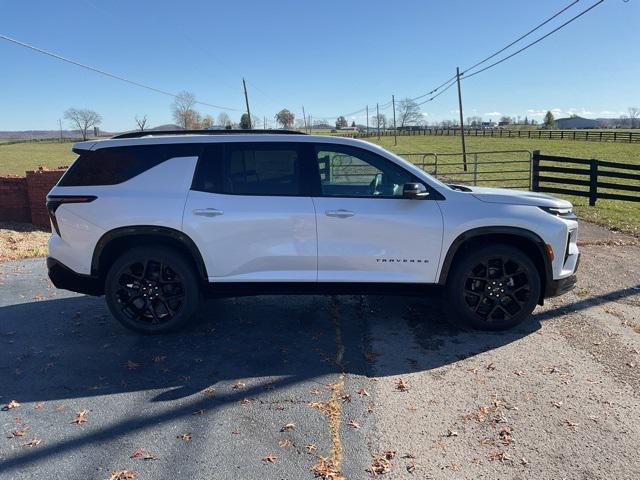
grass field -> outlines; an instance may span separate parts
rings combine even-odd
[[[635,164],[640,164],[640,145],[624,143],[549,140],[470,137],[467,141],[467,151],[520,150],[540,150],[543,154],[595,159]],[[76,157],[71,151],[72,143],[32,142],[6,145],[0,144],[0,174],[24,175],[24,171],[41,166],[52,168],[69,164]],[[614,228],[637,234],[640,234],[640,203],[605,200],[597,200],[597,207],[589,207],[586,198],[566,196],[573,202],[580,217]],[[369,140],[397,153],[425,152],[444,153],[456,153],[461,151],[460,138],[451,136],[398,136],[398,145],[394,146],[393,137],[383,137],[378,141],[374,136]],[[461,161],[461,157],[440,157],[442,163]],[[478,169],[480,183],[489,176],[483,172],[487,167],[482,167]],[[501,160],[510,156],[494,154],[490,158]],[[490,186],[506,186],[498,181]],[[460,168],[452,167],[453,171]],[[517,168],[522,168],[522,163]]]
[[[25,171],[36,169],[40,166],[51,168],[68,165],[75,159],[76,155],[71,150],[73,143],[69,142],[62,143],[55,141],[50,142],[30,142],[6,144],[0,143],[0,175],[24,175]]]

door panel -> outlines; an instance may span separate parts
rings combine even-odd
[[[313,198],[317,216],[318,244],[318,280],[322,282],[382,282],[435,283],[441,248],[443,229],[442,215],[437,201],[430,199],[403,199],[403,187],[405,183],[420,182],[415,176],[390,160],[368,150],[351,146],[332,144],[316,144],[314,161],[317,165],[318,195]]]
[[[304,180],[302,145],[290,142],[228,142],[206,146],[198,164],[192,187],[187,199],[183,217],[183,229],[196,243],[202,252],[210,282],[304,281],[317,281],[317,241],[315,211]]]
[[[203,256],[210,281],[317,281],[317,246],[315,213],[311,197],[247,196],[218,194],[191,190],[188,196],[183,219],[183,229],[197,244]]]
[[[425,200],[313,197],[317,213],[318,241],[318,280],[322,282],[390,282],[435,283],[441,248],[443,226],[441,213],[436,201]],[[330,213],[341,210],[352,212],[349,216],[335,216]]]

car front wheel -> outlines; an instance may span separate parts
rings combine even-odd
[[[107,304],[113,316],[126,327],[141,333],[149,334],[162,333],[178,329],[186,324],[193,316],[198,306],[200,294],[198,281],[192,265],[180,252],[167,247],[136,247],[125,253],[116,260],[107,274],[105,284],[105,295]]]
[[[454,264],[447,284],[448,308],[451,312],[454,321],[463,323],[473,328],[485,330],[501,330],[510,328],[522,322],[532,313],[539,299],[541,286],[540,276],[532,260],[520,250],[509,245],[496,244],[466,251]]]

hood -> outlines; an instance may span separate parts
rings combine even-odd
[[[526,205],[544,207],[567,208],[572,208],[572,203],[543,193],[496,188],[482,187],[467,187],[471,190],[471,194],[479,200],[489,203],[494,203],[518,205]]]

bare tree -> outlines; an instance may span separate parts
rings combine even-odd
[[[293,124],[295,119],[295,115],[287,109],[283,109],[275,115],[276,122],[280,124],[284,128],[290,128]]]
[[[371,122],[374,127],[375,125],[375,128],[380,128],[385,129],[387,124],[387,120],[385,114],[376,114],[378,115],[373,115],[371,118]]]
[[[218,125],[224,128],[225,128],[231,125],[231,120],[229,116],[226,112],[223,112],[218,115],[217,120]]]
[[[140,131],[144,131],[146,127],[147,123],[147,115],[144,115],[144,116],[140,118],[136,115],[135,117],[135,121]]]
[[[208,129],[212,128],[214,124],[214,119],[210,116],[212,115],[205,115],[202,119],[200,123],[200,128],[204,129]]]
[[[409,98],[406,98],[398,102],[397,112],[398,114],[397,124],[401,127],[417,124],[422,118],[420,108],[417,103]]]
[[[628,109],[629,117],[631,125],[631,128],[637,128],[638,120],[640,116],[640,108],[636,107],[629,107]]]
[[[70,108],[64,112],[64,118],[70,122],[75,127],[79,130],[82,136],[83,140],[87,140],[88,136],[88,132],[90,128],[96,127],[102,123],[102,117],[96,112],[91,110]]]
[[[191,129],[198,128],[200,120],[200,114],[195,109],[196,101],[195,96],[192,92],[183,91],[177,95],[172,105],[172,112],[174,120],[179,126],[185,129]]]

